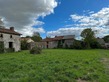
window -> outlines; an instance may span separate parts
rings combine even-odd
[[[3,34],[0,34],[0,37],[3,38]]]
[[[12,35],[10,35],[10,38],[12,38]]]

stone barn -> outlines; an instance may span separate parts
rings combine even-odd
[[[57,48],[62,47],[60,48],[65,48],[67,44],[68,49],[69,48],[73,45],[75,39],[75,35],[66,35],[62,36],[56,36],[53,38],[46,38],[41,41],[46,43],[45,46],[46,44],[45,48]]]
[[[20,51],[21,50],[20,45],[21,47],[20,40],[20,36],[21,34],[15,31],[14,32],[14,27],[10,27],[10,29],[7,29],[1,26],[0,27],[0,43],[1,41],[4,45],[4,48],[7,48],[5,49],[10,48],[14,48],[15,51]]]

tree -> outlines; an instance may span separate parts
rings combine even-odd
[[[40,42],[42,39],[42,38],[38,32],[34,32],[32,37],[30,38],[36,42]]]
[[[40,36],[40,33],[39,32],[35,32],[34,31],[33,36]]]
[[[83,39],[87,46],[87,48],[91,48],[91,43],[95,42],[96,40],[94,30],[93,32],[91,28],[86,28],[88,29],[84,29],[81,34],[81,37],[83,37]]]
[[[31,36],[26,36],[26,38],[31,38]]]
[[[103,37],[104,41],[108,43],[109,41],[109,35]]]
[[[73,49],[82,49],[82,46],[81,41],[77,40],[74,40],[74,42],[72,46]]]
[[[21,41],[21,50],[28,50],[28,44],[26,40],[22,40],[24,41]]]

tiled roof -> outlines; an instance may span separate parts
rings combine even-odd
[[[64,36],[55,36],[54,40],[62,40]]]
[[[62,38],[64,39],[74,39],[75,37],[75,35],[67,35]]]
[[[21,37],[22,42],[24,40],[28,40],[32,38]]]
[[[4,33],[17,35],[21,35],[21,34],[12,30],[3,28],[0,28],[0,33]]]
[[[4,28],[0,28],[0,32],[2,33],[13,34],[18,35],[22,35],[20,33],[16,32],[13,30],[8,29]]]
[[[46,38],[42,40],[42,42],[49,41],[53,41],[55,39],[53,38]]]
[[[65,39],[67,40],[70,39],[74,39],[74,35],[69,35],[65,36],[56,36],[53,38],[46,38],[41,41],[53,41]]]

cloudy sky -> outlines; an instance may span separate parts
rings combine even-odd
[[[86,28],[92,28],[92,29],[97,31],[96,36],[102,37],[106,35],[109,35],[109,0],[0,0],[0,17],[6,27],[14,26],[16,31],[17,31],[23,34],[23,36],[29,35],[33,35],[31,34],[36,31],[40,33],[43,38],[47,36],[66,35],[75,35],[78,39],[82,30]]]

